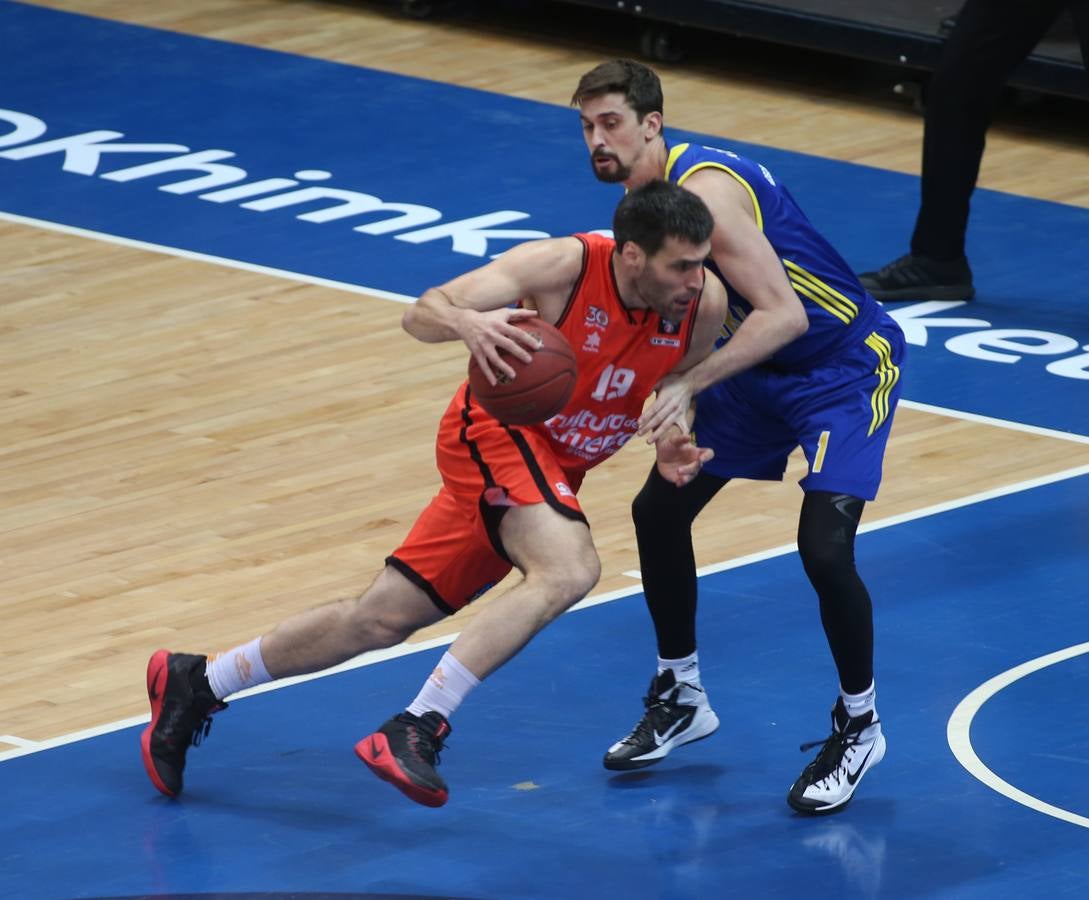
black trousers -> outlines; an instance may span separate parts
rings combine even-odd
[[[923,144],[921,204],[911,244],[911,253],[949,261],[963,256],[971,195],[975,187],[985,143],[985,135],[1007,79],[1019,63],[1026,59],[1066,6],[1072,11],[1084,63],[1089,70],[1089,0],[967,0],[959,15],[928,89]]]

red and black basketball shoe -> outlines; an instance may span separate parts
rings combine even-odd
[[[161,649],[150,657],[147,669],[147,687],[151,710],[151,721],[141,735],[142,758],[149,777],[156,788],[165,795],[175,798],[182,790],[187,750],[192,745],[198,745],[209,732],[211,724],[210,716],[228,706],[214,696],[205,673],[207,658],[202,655],[176,654]]]
[[[355,749],[357,756],[380,778],[391,783],[412,800],[429,807],[440,807],[447,802],[449,794],[447,785],[436,771],[444,741],[451,731],[448,721],[438,712],[430,711],[419,717],[407,712],[394,716],[375,732],[357,743]]]

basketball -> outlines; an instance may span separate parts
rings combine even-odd
[[[513,324],[536,336],[541,344],[532,354],[532,361],[526,364],[500,350],[501,356],[515,371],[517,377],[508,380],[501,375],[496,385],[490,385],[475,359],[471,357],[468,371],[470,388],[478,403],[490,414],[505,424],[524,425],[542,422],[559,412],[570,399],[577,378],[577,364],[573,349],[562,333],[544,320],[530,318]]]

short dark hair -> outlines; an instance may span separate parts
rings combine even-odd
[[[613,232],[617,247],[621,250],[628,241],[634,242],[649,256],[656,254],[669,236],[698,245],[709,239],[713,229],[713,218],[708,208],[697,195],[671,182],[655,180],[627,193],[617,206],[613,221]]]
[[[641,63],[628,59],[615,59],[600,64],[582,76],[571,100],[572,106],[581,106],[584,101],[609,93],[623,93],[627,103],[635,112],[640,122],[649,112],[663,112],[664,101],[660,80],[654,71]]]

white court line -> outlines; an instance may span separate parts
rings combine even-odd
[[[363,286],[245,262],[228,258],[118,236],[106,233],[0,211],[0,219],[15,223],[181,258],[221,265],[242,270],[346,291],[407,304],[415,302],[416,297]],[[1085,443],[1089,443],[1089,437],[1072,433],[1029,425],[901,399],[900,406],[996,426]]]
[[[248,263],[240,261],[127,238],[0,211],[1,220],[163,254],[351,292],[402,303],[413,303],[415,297]],[[861,534],[997,497],[1089,473],[1089,465],[1038,479],[929,507],[915,512],[883,519],[860,527]],[[458,634],[451,634],[433,640],[366,654],[332,669],[310,675],[287,679],[239,693],[238,698],[260,693],[451,643]],[[149,714],[102,725],[39,742],[25,742],[31,745],[0,753],[0,762],[109,733],[149,721]],[[900,405],[951,417],[1088,444],[1089,437],[908,401],[900,401]],[[702,567],[696,572],[700,576],[728,570],[796,551],[798,545],[790,544],[725,562]],[[584,599],[570,611],[582,609],[638,593],[641,587],[637,584],[631,587]],[[640,573],[628,571],[622,574],[641,579]]]
[[[181,258],[220,265],[245,271],[311,284],[408,304],[415,302],[416,297],[365,287],[358,285],[245,262],[237,260],[117,236],[106,233],[85,229],[0,211],[0,219],[62,233]]]
[[[209,263],[298,282],[311,284],[406,304],[414,303],[416,298],[412,296],[260,265],[198,252],[122,237],[101,232],[0,211],[0,219],[16,223],[128,247],[196,261]],[[1015,422],[907,400],[900,400],[900,406],[1008,429],[1089,444],[1089,436]]]
[[[22,748],[37,748],[37,742],[32,741],[12,735],[0,735],[0,744],[8,744]]]
[[[956,707],[947,723],[947,741],[955,757],[966,770],[989,788],[1031,809],[1089,829],[1089,818],[1049,804],[1022,791],[1000,778],[979,759],[971,743],[970,730],[973,719],[983,705],[1000,691],[1028,675],[1055,664],[1089,652],[1089,643],[1082,643],[1023,663],[990,679],[968,694]]]
[[[863,523],[858,530],[859,534],[871,532],[1001,497],[1089,474],[1089,464],[1056,473],[985,491],[926,507],[913,511],[883,518],[870,523]],[[724,562],[704,566],[697,570],[697,576],[703,576],[736,568],[797,551],[797,543],[791,543]],[[622,574],[638,579],[642,578],[639,570],[628,570]]]
[[[1076,433],[1021,423],[932,405],[908,400],[900,400],[898,406],[993,426],[1043,436],[1081,443],[1089,444],[1089,436]]]
[[[236,699],[281,689],[293,685],[450,644],[459,636],[458,632],[417,643],[400,645],[384,650],[367,653],[333,668],[322,672],[288,678],[239,692]],[[956,501],[935,505],[916,512],[886,518],[861,527],[860,531],[874,531],[997,497],[1088,474],[1088,464],[1049,476],[1026,481],[1012,487],[984,492]],[[148,722],[151,715],[147,714],[113,722],[39,742],[30,746],[0,753],[0,762],[110,733]],[[697,572],[701,576],[740,567],[796,551],[796,544],[791,544],[728,561],[703,567]],[[567,612],[573,612],[610,602],[639,593],[642,585],[635,584],[628,587],[585,598]]]
[[[399,645],[387,649],[369,652],[337,666],[320,672],[286,678],[239,692],[232,697],[232,701],[285,688],[290,686],[371,665],[391,659],[409,655],[450,644],[459,636],[460,631],[416,643]],[[0,736],[0,741],[17,745],[17,749],[0,752],[0,762],[104,735],[148,722],[151,716],[147,713],[38,742],[27,741],[9,736]],[[587,598],[571,608],[570,612],[639,593],[639,587],[635,586]]]

